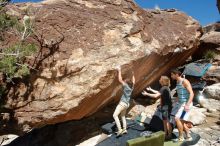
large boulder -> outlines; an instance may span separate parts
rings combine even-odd
[[[130,109],[128,113],[128,117],[132,118],[133,119],[137,118],[137,117],[142,115],[143,113],[145,117],[152,118],[152,117],[157,109],[157,105],[158,107],[159,103],[154,103],[156,104],[149,105],[145,107],[145,106],[138,104],[137,104]]]
[[[28,62],[39,71],[32,72],[29,78],[11,87],[5,100],[5,107],[11,110],[13,121],[10,126],[14,125],[21,130],[27,130],[34,127],[40,127],[49,124],[57,123],[72,120],[78,120],[91,115],[104,107],[110,103],[116,103],[119,99],[121,95],[121,86],[117,80],[117,73],[115,66],[122,65],[122,72],[124,77],[129,76],[129,72],[134,71],[136,79],[136,83],[134,92],[134,96],[138,95],[146,86],[157,80],[161,75],[166,73],[170,69],[181,65],[197,48],[201,34],[201,29],[199,23],[191,17],[179,11],[173,9],[163,10],[143,10],[131,0],[89,0],[85,1],[79,0],[47,0],[39,3],[18,4],[9,6],[9,13],[22,17],[27,9],[33,10],[35,21],[35,35],[30,41],[36,42],[39,46],[39,52],[34,59],[29,58]],[[11,41],[15,41],[12,36]]]
[[[210,86],[205,87],[204,92],[207,96],[208,98],[217,99],[215,100],[220,100],[220,83],[216,83],[218,84],[214,84]]]
[[[212,49],[217,51],[215,52],[219,52],[220,50],[220,40],[218,39],[220,36],[220,24],[218,21],[217,23],[211,24],[203,28],[203,31],[204,33],[200,40],[201,42],[200,46],[202,47],[204,45],[205,48],[206,46],[206,49]]]
[[[214,64],[213,62],[212,65],[203,77],[203,81],[204,79],[207,83],[207,85],[212,85],[220,82],[220,57],[218,62],[217,60]]]
[[[204,58],[205,55],[207,51],[211,51],[215,53],[218,56],[215,56],[217,60],[219,60],[220,52],[220,39],[219,41],[220,33],[220,24],[218,21],[217,23],[211,24],[204,27],[203,28],[203,34],[200,40],[200,44],[198,48],[193,55],[194,60],[195,59],[199,59]]]
[[[202,113],[204,112],[200,108],[194,107],[190,110],[189,115],[189,121],[193,123],[193,125],[200,125],[206,122],[206,115]]]

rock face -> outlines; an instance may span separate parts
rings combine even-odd
[[[29,41],[35,41],[39,46],[40,51],[34,59],[30,59],[29,63],[38,69],[38,71],[33,71],[29,79],[20,82],[11,88],[6,98],[6,107],[10,108],[13,112],[14,123],[22,130],[70,120],[77,120],[89,116],[110,103],[118,101],[121,95],[121,86],[117,80],[117,72],[114,67],[117,65],[122,65],[122,72],[124,77],[129,77],[129,72],[134,71],[137,82],[135,86],[134,96],[141,92],[145,87],[158,79],[160,75],[165,74],[168,70],[181,64],[194,52],[198,45],[201,34],[201,29],[199,23],[183,13],[176,10],[144,10],[140,8],[131,0],[90,0],[86,1],[78,0],[48,0],[40,3],[9,5],[10,14],[17,14],[20,18],[23,14],[22,10],[29,6],[35,15],[35,36]]]

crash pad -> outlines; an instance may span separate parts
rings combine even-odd
[[[166,141],[164,142],[164,146],[181,146],[182,142],[173,142],[171,139],[170,141]]]
[[[162,146],[164,145],[165,133],[162,131],[158,131],[160,132],[156,132],[151,135],[146,137],[146,136],[139,137],[134,139],[128,140],[126,145],[129,146]]]
[[[186,65],[184,70],[183,73],[185,75],[193,76],[198,77],[202,77],[208,70],[212,65],[213,64],[207,63],[203,63],[205,64],[199,63],[191,63]]]
[[[126,130],[128,130],[128,133],[118,137],[117,138],[116,134],[111,134],[111,136],[98,144],[95,146],[126,146],[127,139],[128,140],[133,139],[139,137],[140,137],[140,133],[142,132],[135,129],[130,128]]]

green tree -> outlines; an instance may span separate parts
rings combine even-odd
[[[37,50],[37,48],[35,44],[31,44],[26,42],[26,39],[32,34],[33,30],[33,22],[29,16],[25,15],[22,20],[22,22],[19,22],[17,18],[9,15],[6,13],[7,11],[4,7],[11,1],[9,0],[0,0],[0,41],[4,41],[4,34],[9,30],[16,32],[20,38],[19,39],[17,43],[9,47],[5,48],[0,48],[0,72],[1,72],[6,75],[7,79],[6,81],[8,82],[12,82],[12,79],[18,77],[22,78],[22,77],[27,75],[30,73],[30,69],[31,67],[27,64],[25,62],[26,57],[33,55]]]

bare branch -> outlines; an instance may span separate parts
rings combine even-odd
[[[33,24],[31,22],[30,16],[25,15],[23,19],[23,22],[24,30],[21,35],[23,35],[21,37],[21,41],[23,41],[27,39],[31,34],[32,32]]]
[[[27,29],[27,27],[25,25],[24,28],[25,26],[24,31],[22,34],[21,40],[22,42],[25,38],[25,36]]]
[[[0,5],[2,7],[6,6],[9,2],[10,1],[4,1],[6,2],[1,2]]]
[[[6,74],[7,79],[11,80],[9,81],[12,82],[14,84],[15,84],[11,78],[9,77],[7,73]]]
[[[0,53],[0,55],[9,56],[18,56],[20,54],[14,53]]]
[[[26,66],[34,70],[38,71],[40,71],[31,66],[27,64],[24,64],[16,63],[16,65],[23,66],[25,65]]]

